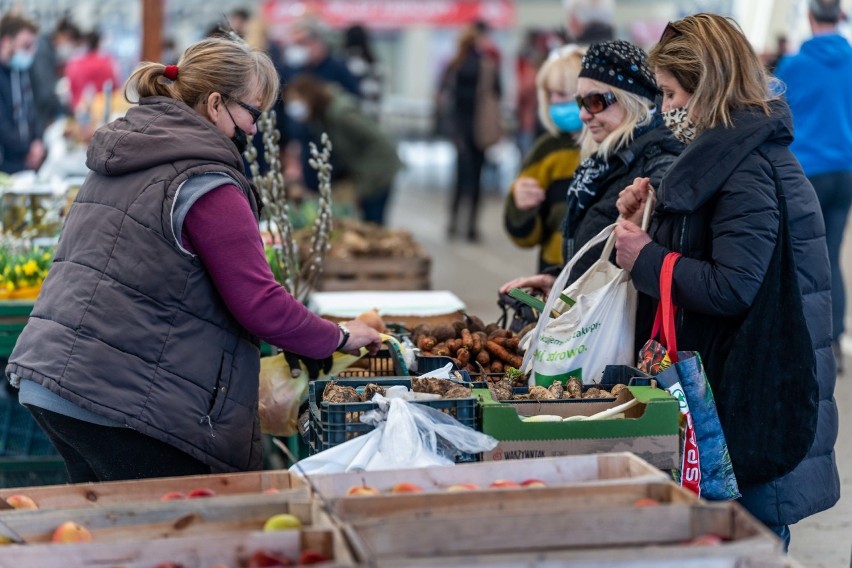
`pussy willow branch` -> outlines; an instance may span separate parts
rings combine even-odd
[[[310,145],[311,158],[309,164],[318,171],[319,183],[319,201],[316,218],[311,229],[311,245],[307,259],[302,263],[299,245],[295,238],[280,157],[280,134],[275,125],[275,112],[264,112],[258,123],[258,129],[262,134],[264,156],[268,165],[268,171],[261,176],[255,146],[249,146],[245,153],[254,182],[257,186],[264,203],[263,217],[267,222],[272,241],[272,256],[273,270],[280,275],[284,286],[295,298],[304,302],[321,274],[324,257],[330,248],[329,237],[333,224],[331,208],[331,170],[330,159],[331,145],[325,133],[321,137],[322,151],[318,151],[314,144]]]

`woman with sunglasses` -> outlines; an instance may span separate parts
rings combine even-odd
[[[588,241],[618,217],[616,201],[620,192],[640,176],[658,181],[683,148],[665,126],[654,104],[658,91],[653,75],[645,60],[645,53],[635,45],[621,39],[591,45],[583,59],[578,81],[576,101],[580,108],[579,116],[585,127],[581,140],[581,155],[585,158],[575,172],[567,191],[567,210],[562,222],[563,256],[566,261]],[[536,289],[548,294],[561,267],[556,267],[534,276],[517,278],[503,285],[499,291],[505,293],[514,287]],[[590,250],[574,267],[569,281],[577,280],[600,256],[603,249],[601,245]]]
[[[268,56],[237,39],[209,38],[188,47],[177,65],[145,63],[132,74],[124,91],[140,98],[125,116],[97,130],[88,148],[87,165],[91,170],[68,213],[49,273],[5,372],[64,460],[72,483],[261,469],[262,461],[258,415],[259,339],[300,355],[323,359],[337,350],[356,353],[363,345],[375,352],[381,342],[377,333],[355,321],[343,328],[315,316],[276,283],[267,263],[258,226],[261,199],[243,171],[242,151],[261,111],[271,107],[278,93],[279,78]]]
[[[839,482],[833,449],[838,426],[834,395],[835,375],[831,344],[831,278],[824,227],[816,194],[788,147],[794,137],[790,111],[743,33],[732,20],[712,14],[696,14],[670,24],[648,57],[663,93],[662,111],[667,125],[688,146],[655,188],[658,200],[649,234],[635,224],[642,214],[649,181],[641,179],[623,192],[617,206],[626,220],[618,222],[616,247],[618,265],[630,271],[638,292],[637,346],[650,337],[663,260],[672,250],[683,255],[674,267],[672,297],[679,309],[676,322],[678,349],[699,352],[717,403],[744,506],[789,542],[789,525],[834,505],[839,497]],[[781,452],[748,468],[744,465],[756,449],[777,440],[777,446],[802,448],[776,478],[764,480],[773,461],[788,460]],[[775,370],[767,393],[755,383],[759,372],[743,371],[750,360]],[[813,397],[792,400],[780,381],[795,385],[811,380]],[[784,430],[802,412],[811,412],[810,429]],[[788,313],[792,324],[763,329],[759,322]],[[776,427],[763,429],[761,417],[782,418]],[[743,354],[738,346],[748,339],[759,346]],[[809,359],[803,372],[789,368]],[[747,400],[748,413],[733,409]],[[791,365],[780,365],[777,361],[790,357],[793,348]],[[741,392],[741,399],[730,399],[730,392]],[[755,418],[739,423],[738,414]]]

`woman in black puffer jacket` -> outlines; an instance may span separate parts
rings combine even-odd
[[[798,310],[806,345],[801,352],[816,371],[812,405],[816,409],[815,434],[801,445],[808,455],[788,472],[768,481],[750,482],[763,472],[743,467],[733,451],[731,456],[742,494],[741,504],[789,543],[789,525],[833,506],[839,498],[839,481],[833,449],[839,425],[834,395],[835,373],[831,345],[830,271],[823,222],[815,192],[788,147],[793,138],[790,110],[777,94],[744,34],[728,18],[700,13],[670,24],[649,57],[663,95],[663,117],[676,136],[689,145],[656,187],[658,200],[649,235],[634,224],[641,216],[648,187],[647,180],[637,180],[618,200],[619,211],[626,219],[616,229],[617,263],[630,272],[638,292],[637,345],[648,339],[659,294],[659,280],[664,257],[673,250],[682,254],[674,269],[672,295],[679,310],[676,326],[679,349],[699,351],[719,406],[723,427],[734,419],[723,405],[732,403],[721,385],[747,394],[747,382],[755,376],[726,366],[736,346],[758,296],[781,278],[767,276],[780,235],[782,214],[779,197],[784,197],[792,261],[790,271],[799,287],[787,304],[780,297],[763,315]],[[769,330],[761,345],[748,355],[762,365],[778,365],[789,329]],[[804,400],[788,400],[783,389],[777,389],[771,397],[746,396],[748,404],[777,416],[801,410]],[[724,429],[728,444],[766,445],[767,440],[746,427]],[[791,378],[804,381],[806,373]]]

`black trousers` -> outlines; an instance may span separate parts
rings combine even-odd
[[[93,482],[207,474],[211,473],[211,467],[172,446],[128,428],[102,426],[72,418],[37,407],[27,406],[37,422],[45,432],[65,462],[71,483]]]

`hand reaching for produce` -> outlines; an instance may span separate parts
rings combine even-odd
[[[344,353],[355,355],[359,355],[361,347],[366,348],[370,355],[375,355],[382,346],[382,341],[380,333],[360,320],[352,320],[344,323],[349,332],[349,337],[343,345],[338,350]]]
[[[534,178],[526,177],[519,177],[515,182],[512,191],[512,196],[515,206],[521,210],[530,210],[540,205],[545,200],[545,191]]]
[[[540,290],[546,295],[548,295],[555,281],[555,276],[548,274],[539,274],[531,276],[518,277],[502,285],[498,291],[507,295],[512,288],[531,288]]]

